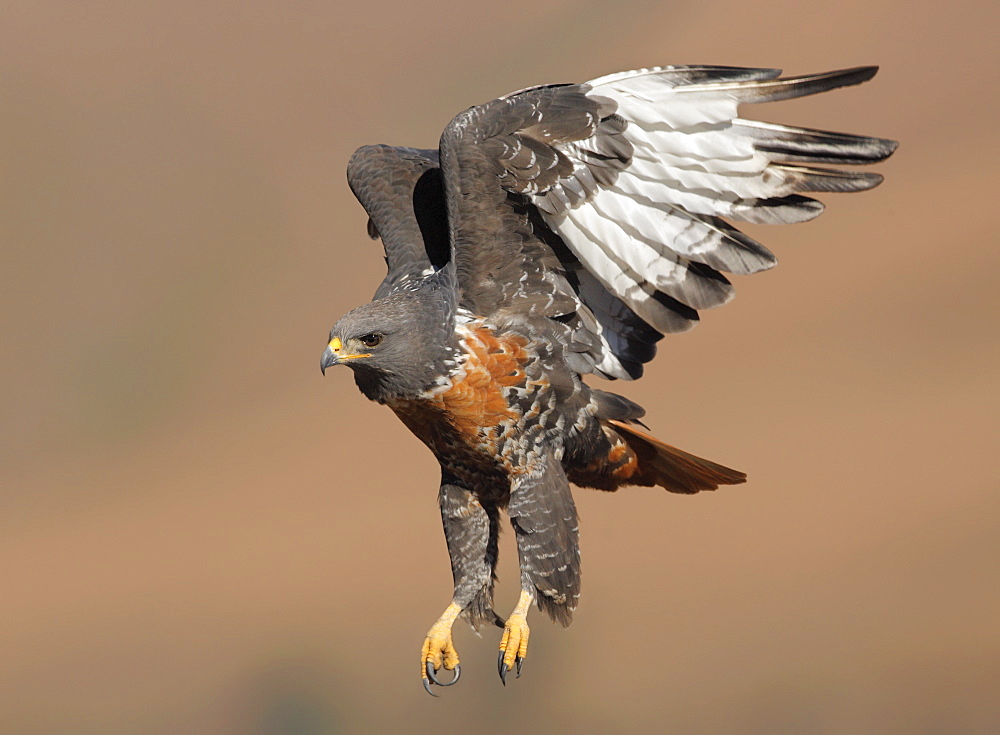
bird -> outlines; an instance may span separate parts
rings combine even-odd
[[[365,397],[389,407],[432,452],[441,466],[438,500],[454,582],[451,602],[425,635],[419,660],[423,689],[456,684],[462,671],[451,633],[456,620],[501,628],[497,670],[504,685],[511,670],[520,678],[529,642],[528,610],[534,605],[556,622],[568,627],[580,597],[579,527],[570,485],[612,492],[624,486],[659,486],[672,493],[690,494],[745,482],[746,474],[673,447],[653,437],[643,422],[644,408],[625,397],[590,385],[583,379],[638,380],[663,336],[693,328],[701,311],[730,302],[734,288],[726,274],[748,275],[774,267],[776,256],[731,223],[800,223],[820,215],[825,205],[805,194],[867,191],[883,181],[880,174],[841,167],[882,162],[898,147],[894,140],[776,124],[740,117],[738,107],[817,94],[871,80],[878,67],[868,66],[800,76],[783,76],[779,69],[714,66],[661,66],[608,75],[583,83],[534,86],[467,109],[446,125],[435,150],[370,144],[355,151],[346,167],[349,186],[368,214],[368,235],[383,244],[388,272],[371,300],[339,318],[328,335],[320,369],[346,364]],[[516,538],[520,572],[520,597],[506,619],[495,613],[493,599],[501,518],[505,510]]]

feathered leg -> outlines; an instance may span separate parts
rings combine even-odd
[[[506,672],[516,666],[518,677],[526,654],[529,631],[526,619],[527,609],[533,601],[554,620],[565,626],[570,624],[580,593],[580,563],[577,514],[568,482],[560,462],[549,456],[542,472],[522,476],[513,484],[508,512],[517,538],[521,575],[522,592],[517,606],[505,624],[505,631],[501,641],[498,665],[501,678],[505,682]]]
[[[452,602],[428,633],[423,646],[421,658],[421,673],[425,689],[433,695],[430,688],[431,683],[447,686],[456,682],[460,674],[459,658],[452,642],[452,626],[459,615],[464,615],[475,628],[484,623],[503,625],[493,609],[492,600],[498,549],[498,511],[495,506],[484,507],[472,492],[458,485],[445,472],[439,492],[439,504],[454,578],[454,592]],[[453,681],[442,685],[434,673],[443,668],[456,671]]]

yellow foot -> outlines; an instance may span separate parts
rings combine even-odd
[[[498,670],[502,683],[506,686],[506,676],[508,672],[516,667],[516,678],[520,678],[523,661],[526,656],[530,631],[526,620],[527,612],[533,600],[531,594],[522,590],[518,603],[505,624],[504,631],[499,647]]]
[[[459,680],[461,673],[458,655],[452,641],[452,627],[456,618],[461,612],[461,608],[456,604],[452,603],[428,632],[422,647],[421,662],[421,674],[423,686],[427,692],[433,696],[437,696],[431,689],[431,684],[442,686],[451,686]],[[455,671],[454,676],[451,681],[445,682],[439,681],[435,673],[442,668]]]

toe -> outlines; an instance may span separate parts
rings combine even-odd
[[[525,618],[512,615],[505,625],[504,633],[501,640],[498,661],[498,672],[503,683],[506,684],[506,676],[509,671],[516,668],[516,677],[520,676],[524,658],[526,657],[530,632]]]
[[[433,628],[426,637],[422,647],[421,656],[421,677],[423,686],[428,693],[437,696],[431,689],[432,685],[445,686],[451,686],[459,680],[461,671],[458,654],[452,642],[450,630],[444,631]],[[454,672],[450,680],[446,681],[439,679],[437,674],[442,668]]]

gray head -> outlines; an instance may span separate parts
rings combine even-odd
[[[451,357],[447,319],[439,298],[425,291],[396,293],[356,308],[341,318],[330,332],[330,341],[321,359],[321,368],[325,374],[326,367],[343,364],[353,369],[357,386],[369,399],[381,402],[394,398],[414,396],[432,385],[445,368],[444,361]]]

